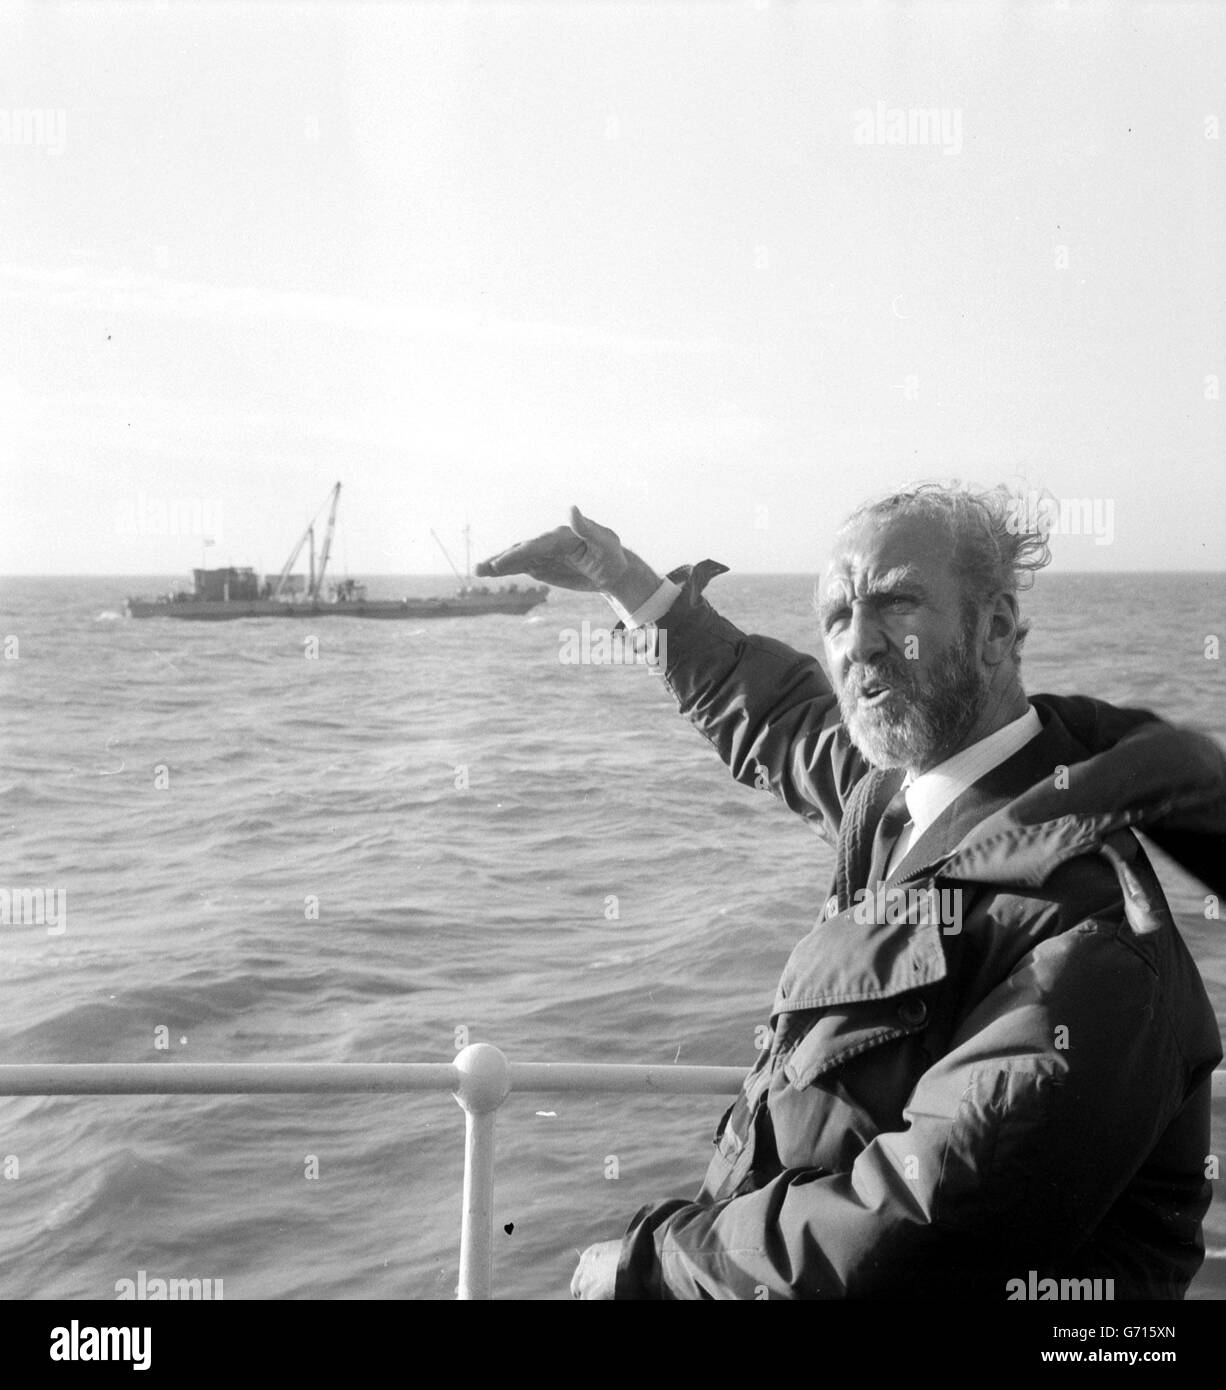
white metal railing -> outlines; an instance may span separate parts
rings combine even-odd
[[[492,1298],[494,1135],[497,1110],[512,1090],[536,1092],[613,1092],[729,1094],[739,1089],[747,1070],[742,1067],[545,1063],[510,1063],[496,1046],[480,1043],[467,1046],[449,1063],[199,1063],[0,1064],[0,1095],[364,1093],[452,1092],[465,1113],[466,1124],[458,1296],[462,1301]]]
[[[561,1063],[511,1063],[497,1047],[479,1042],[463,1049],[451,1063],[348,1063],[0,1064],[0,1095],[363,1093],[403,1093],[417,1091],[451,1091],[465,1113],[466,1125],[458,1296],[462,1301],[492,1298],[494,1135],[497,1110],[512,1090],[534,1092],[634,1092],[664,1094],[730,1094],[738,1090],[747,1072],[743,1067]],[[1217,1070],[1211,1079],[1214,1096],[1226,1095],[1226,1070]]]

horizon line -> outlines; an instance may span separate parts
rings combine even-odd
[[[165,579],[169,572],[162,571],[152,572],[18,572],[0,573],[0,579],[52,579],[65,578],[88,579]],[[1226,564],[1218,568],[1106,569],[1074,569],[1060,568],[1047,574],[1102,576],[1117,575],[1188,574],[1213,574],[1226,575]],[[456,578],[445,571],[361,571],[344,576],[362,578]],[[748,577],[820,577],[819,570],[743,570],[729,569],[727,573]],[[493,577],[493,582],[503,579],[524,579],[537,583],[526,573]],[[491,582],[490,578],[472,575],[471,580],[478,582]],[[564,585],[548,585],[568,593]],[[589,592],[581,589],[572,592]]]

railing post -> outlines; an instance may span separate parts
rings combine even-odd
[[[490,1300],[492,1294],[493,1193],[496,1112],[510,1090],[510,1067],[504,1054],[493,1045],[477,1043],[464,1048],[455,1059],[457,1078],[455,1097],[465,1112],[466,1127],[459,1276],[457,1296],[459,1300]]]

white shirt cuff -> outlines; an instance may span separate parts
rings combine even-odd
[[[649,598],[634,612],[630,612],[617,600],[610,595],[605,595],[610,605],[618,617],[628,628],[633,629],[655,623],[667,613],[681,591],[681,586],[666,577]]]

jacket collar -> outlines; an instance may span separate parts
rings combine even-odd
[[[987,773],[953,801],[915,842],[887,880],[893,884],[941,863],[976,832],[978,827],[1037,784],[1055,780],[1057,768],[1070,766],[1087,758],[1087,749],[1075,740],[1051,707],[1040,697],[1030,700],[1041,720],[1041,731],[1013,755]]]
[[[1003,885],[1042,886],[1058,867],[1080,854],[1104,852],[1117,866],[1141,857],[1131,827],[1161,830],[1163,847],[1182,863],[1194,865],[1180,836],[1220,835],[1226,820],[1226,756],[1205,736],[1153,721],[1106,751],[1092,756],[1071,736],[1056,712],[1047,708],[1044,734],[1033,742],[1035,760],[1028,770],[1036,775],[1016,795],[993,808],[952,847],[940,870],[943,877]],[[1032,700],[1042,717],[1046,714],[1041,699]]]
[[[1161,826],[1167,837],[1163,843],[1181,861],[1179,834],[1220,838],[1226,822],[1226,755],[1207,737],[1151,720],[1136,721],[1127,738],[1092,757],[1061,716],[1070,708],[1076,725],[1077,704],[1059,697],[1030,697],[1044,727],[1037,737],[965,791],[918,840],[887,884],[962,881],[991,888],[1041,887],[1063,863],[1086,854],[1103,854],[1118,874],[1126,917],[1136,932],[1153,931],[1169,919],[1161,889],[1129,828]],[[892,925],[849,907],[820,923],[798,943],[784,970],[775,1002],[775,1014],[858,1000],[884,1000],[944,979],[947,967],[941,924],[918,920],[915,904],[902,895],[905,914]],[[872,800],[878,801],[896,785],[880,773]],[[852,881],[852,892],[866,886]]]
[[[947,966],[940,921],[922,921],[923,904],[904,892],[890,905],[900,910],[896,920],[879,920],[877,911],[862,911],[865,891],[877,886],[851,881],[846,887],[859,896],[834,917],[821,921],[793,950],[778,986],[774,1014],[857,1001],[884,1000],[944,980]],[[1042,723],[1042,732],[961,794],[915,842],[886,885],[950,876],[981,880],[989,864],[999,871],[1027,834],[999,836],[982,832],[1037,783],[1047,785],[1061,766],[1067,768],[1087,757],[1087,750],[1075,740],[1052,708],[1040,699],[1032,700]],[[868,800],[879,803],[901,784],[902,773],[868,774],[878,780],[868,789]],[[1031,846],[1048,873],[1054,868],[1052,839],[1044,825]],[[1092,834],[1065,834],[1061,861],[1094,846]],[[961,866],[957,875],[948,874],[951,861]]]

